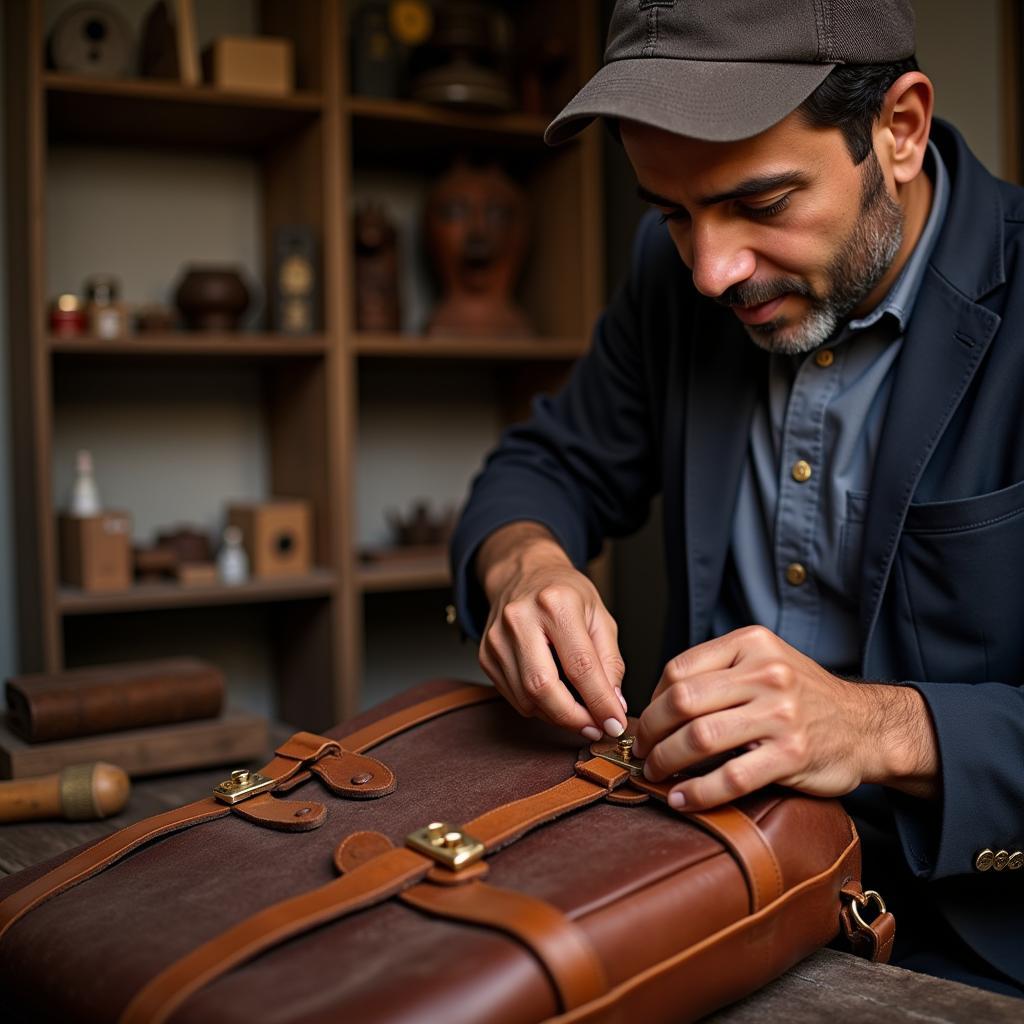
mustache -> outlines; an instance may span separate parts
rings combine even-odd
[[[769,302],[786,294],[794,294],[814,299],[814,294],[806,282],[793,278],[781,278],[769,281],[740,282],[731,286],[714,300],[725,307],[759,305]]]

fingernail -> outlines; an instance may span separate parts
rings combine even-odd
[[[592,742],[596,742],[602,738],[602,734],[596,727],[590,726],[582,728],[581,732],[584,737]]]
[[[642,770],[644,775],[648,780],[653,781],[651,775],[651,771],[648,763],[645,763]]]
[[[611,737],[616,738],[623,734],[625,730],[623,725],[616,720],[610,718],[603,723],[605,732]]]
[[[620,687],[615,687],[615,691],[622,706],[623,711],[625,714],[628,710],[626,699],[624,697],[622,691]]]
[[[686,800],[684,793],[675,791],[669,793],[668,798],[669,805],[676,809],[679,809],[685,806]]]

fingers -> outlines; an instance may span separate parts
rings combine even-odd
[[[480,664],[499,691],[524,715],[538,715],[555,725],[582,733],[588,740],[599,740],[605,731],[614,736],[622,735],[626,720],[624,701],[617,689],[625,670],[617,644],[615,622],[602,607],[595,610],[593,636],[588,628],[586,609],[579,593],[571,587],[545,587],[532,601],[522,600],[510,601],[492,616],[480,647]],[[586,705],[577,702],[559,677],[551,647],[556,652],[563,671]]]
[[[689,811],[706,810],[735,800],[774,782],[781,777],[770,745],[763,744],[754,750],[731,759],[708,774],[685,780],[672,788],[668,795],[668,801],[671,806]]]
[[[638,757],[646,757],[655,745],[681,726],[701,716],[745,703],[754,697],[755,691],[746,678],[735,671],[721,671],[698,675],[674,684],[660,693],[646,708],[640,718],[633,750]]]
[[[651,749],[645,758],[644,775],[653,781],[659,781],[677,772],[762,739],[765,734],[764,725],[749,713],[749,704],[739,707],[704,715],[671,732]]]
[[[652,696],[652,701],[672,685],[695,675],[732,668],[742,658],[748,658],[758,653],[777,649],[781,642],[773,632],[762,626],[752,626],[739,629],[691,648],[679,654],[668,662]]]
[[[553,639],[564,672],[584,701],[593,719],[604,732],[613,737],[620,736],[626,727],[626,703],[620,687],[626,668],[617,644],[617,626],[609,614],[602,608],[597,610],[589,632],[576,632],[565,640],[564,644],[570,653],[567,662],[557,635]]]

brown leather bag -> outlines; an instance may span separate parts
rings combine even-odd
[[[663,803],[668,786],[644,782],[610,742],[582,750],[575,737],[519,716],[486,687],[440,681],[416,688],[322,736],[298,732],[259,773],[237,774],[214,794],[0,882],[0,989],[8,996],[4,1019],[98,1022],[319,1022],[358,1019],[362,1024],[667,1021],[692,1020],[765,984],[838,934],[842,920],[870,956],[885,960],[894,934],[891,914],[864,923],[858,837],[839,803],[770,790],[705,814],[679,814]]]

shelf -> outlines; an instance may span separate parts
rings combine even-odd
[[[321,94],[302,90],[284,95],[225,91],[208,86],[187,86],[169,80],[151,79],[106,79],[50,72],[43,75],[47,104],[48,134],[56,142],[114,143],[133,145],[193,145],[221,148],[262,149],[318,116],[324,105]]]
[[[446,554],[404,558],[395,557],[381,562],[360,562],[355,573],[359,589],[365,593],[376,592],[440,589],[449,586],[451,580]]]
[[[128,590],[105,593],[87,593],[75,588],[62,586],[58,590],[57,608],[63,616],[145,611],[163,609],[293,601],[330,596],[336,586],[336,573],[325,569],[316,569],[301,577],[249,581],[240,585],[183,586],[174,582],[139,584]]]
[[[358,154],[365,149],[378,153],[396,153],[454,144],[492,148],[532,149],[540,153],[544,152],[543,134],[549,120],[546,116],[512,113],[504,114],[471,112],[407,101],[354,96],[347,99],[346,108],[352,117],[353,151]]]
[[[551,338],[508,339],[496,338],[431,337],[398,333],[357,333],[354,337],[355,352],[360,356],[388,358],[488,360],[550,360],[555,361],[574,360],[586,352],[588,343],[579,339]]]
[[[327,349],[327,338],[320,334],[295,336],[282,334],[254,332],[180,332],[138,334],[121,340],[107,341],[91,338],[73,338],[49,337],[46,341],[51,352],[63,355],[133,358],[178,356],[208,358],[286,358],[323,356]]]

